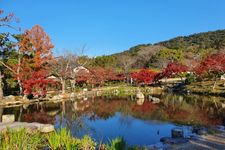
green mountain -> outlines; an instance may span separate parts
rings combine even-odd
[[[199,60],[203,57],[205,57],[208,53],[212,53],[218,51],[225,51],[225,30],[218,30],[216,31],[212,31],[200,33],[195,34],[187,36],[181,36],[165,41],[153,44],[143,44],[132,47],[130,49],[123,52],[107,56],[100,56],[95,59],[95,64],[103,64],[105,68],[109,65],[111,67],[119,67],[132,64],[132,68],[142,68],[146,67],[159,68],[165,67],[166,64],[170,61],[178,61],[188,65],[193,62]],[[108,62],[104,64],[104,61]]]
[[[162,45],[168,48],[173,49],[192,49],[194,48],[207,49],[211,48],[218,49],[224,48],[225,44],[225,30],[219,30],[215,31],[206,32],[195,34],[188,36],[181,36],[171,39],[167,41],[160,42],[154,45]]]

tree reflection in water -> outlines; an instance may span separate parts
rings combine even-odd
[[[55,123],[57,128],[63,128],[65,127],[70,130],[73,136],[81,137],[80,136],[82,133],[79,132],[85,132],[89,133],[89,129],[90,130],[85,124],[85,116],[83,116],[81,112],[77,110],[84,110],[82,107],[86,108],[87,106],[87,104],[81,107],[78,107],[78,102],[76,101],[69,101],[67,102],[62,102],[61,107],[61,112],[60,114],[56,116],[56,123]],[[85,102],[80,102],[83,103]]]
[[[75,136],[81,136],[85,133],[89,133],[92,134],[96,132],[95,128],[92,125],[99,121],[106,122],[116,116],[120,116],[118,125],[130,128],[133,123],[133,118],[145,121],[149,121],[156,120],[182,124],[197,125],[202,125],[206,126],[213,125],[221,125],[225,116],[225,110],[222,106],[221,101],[224,101],[224,98],[220,97],[192,95],[186,95],[168,94],[156,95],[153,96],[160,98],[160,103],[154,104],[146,99],[142,102],[137,104],[134,97],[115,97],[111,96],[107,98],[105,97],[94,97],[87,99],[77,100],[73,100],[57,103],[50,102],[37,104],[28,106],[23,106],[12,108],[0,108],[0,119],[3,114],[15,114],[17,121],[26,121],[31,122],[33,121],[45,123],[54,123],[56,128],[66,127],[66,128],[71,130],[71,133]],[[118,113],[122,115],[115,115]]]

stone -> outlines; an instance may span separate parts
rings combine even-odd
[[[88,99],[89,98],[84,96],[83,99],[83,101],[87,101]]]
[[[16,100],[15,96],[11,95],[5,97],[6,100],[10,100],[15,101]]]
[[[45,133],[53,132],[55,130],[53,125],[49,124],[43,124],[37,123],[33,123],[33,125],[37,127],[37,128],[40,132]]]
[[[137,105],[143,105],[144,101],[144,99],[138,99],[137,101]]]
[[[136,98],[139,99],[144,99],[144,94],[140,91],[138,91],[136,95]]]
[[[14,114],[11,114],[7,115],[2,115],[2,122],[5,123],[11,123],[15,121],[15,115]]]
[[[24,95],[22,99],[22,100],[29,101],[28,96],[26,95]]]
[[[59,110],[51,110],[53,111],[49,111],[46,113],[50,116],[56,116],[59,112]]]
[[[192,132],[197,134],[200,135],[206,135],[207,133],[207,132],[206,128],[200,127],[193,127]]]
[[[225,74],[221,75],[220,79],[223,80],[225,80]]]
[[[47,133],[51,132],[55,130],[53,125],[49,124],[44,124],[33,122],[35,123],[19,122],[15,122],[13,123],[0,123],[0,132],[1,132],[7,129],[7,128],[11,129],[16,130],[23,128],[27,129],[29,133],[30,132],[39,131],[43,133]]]
[[[114,92],[115,95],[119,95],[119,93],[120,93],[118,89],[115,89]]]
[[[206,135],[208,132],[206,130],[202,129],[198,131],[197,134],[200,135]]]
[[[25,109],[26,110],[29,106],[29,104],[24,104],[22,105],[23,109]]]
[[[159,103],[160,101],[160,99],[156,97],[151,97],[153,96],[149,95],[149,100],[153,102],[154,103]]]
[[[187,143],[189,140],[185,138],[174,138],[168,137],[164,137],[160,139],[160,142],[167,144],[180,144]]]
[[[53,96],[51,100],[58,100],[63,99],[63,95],[57,95]]]
[[[161,142],[158,142],[158,143],[147,146],[143,147],[146,148],[143,150],[147,149],[145,150],[165,150],[169,148],[169,146],[168,145]]]
[[[75,93],[73,91],[70,95],[70,98],[74,98],[75,97]]]
[[[225,108],[225,103],[222,103],[222,108]]]
[[[171,131],[171,137],[174,138],[183,138],[184,137],[184,133],[182,128],[173,128]]]

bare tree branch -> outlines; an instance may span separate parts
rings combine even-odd
[[[4,66],[15,74],[17,74],[15,70],[14,70],[10,67],[0,60],[0,63]]]

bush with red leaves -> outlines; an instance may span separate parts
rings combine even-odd
[[[166,68],[164,68],[160,76],[162,78],[166,77],[168,78],[174,75],[179,75],[180,73],[187,72],[189,70],[187,66],[177,62],[172,62],[168,64]]]
[[[216,53],[218,54],[214,54],[210,55],[200,62],[199,64],[194,70],[195,73],[200,76],[208,74],[209,75],[211,74],[216,75],[223,74],[225,71],[225,54],[223,53]]]
[[[147,84],[151,84],[155,81],[156,77],[158,74],[158,73],[149,69],[140,69],[142,70],[132,73],[131,75],[135,82],[139,84],[142,83]]]

